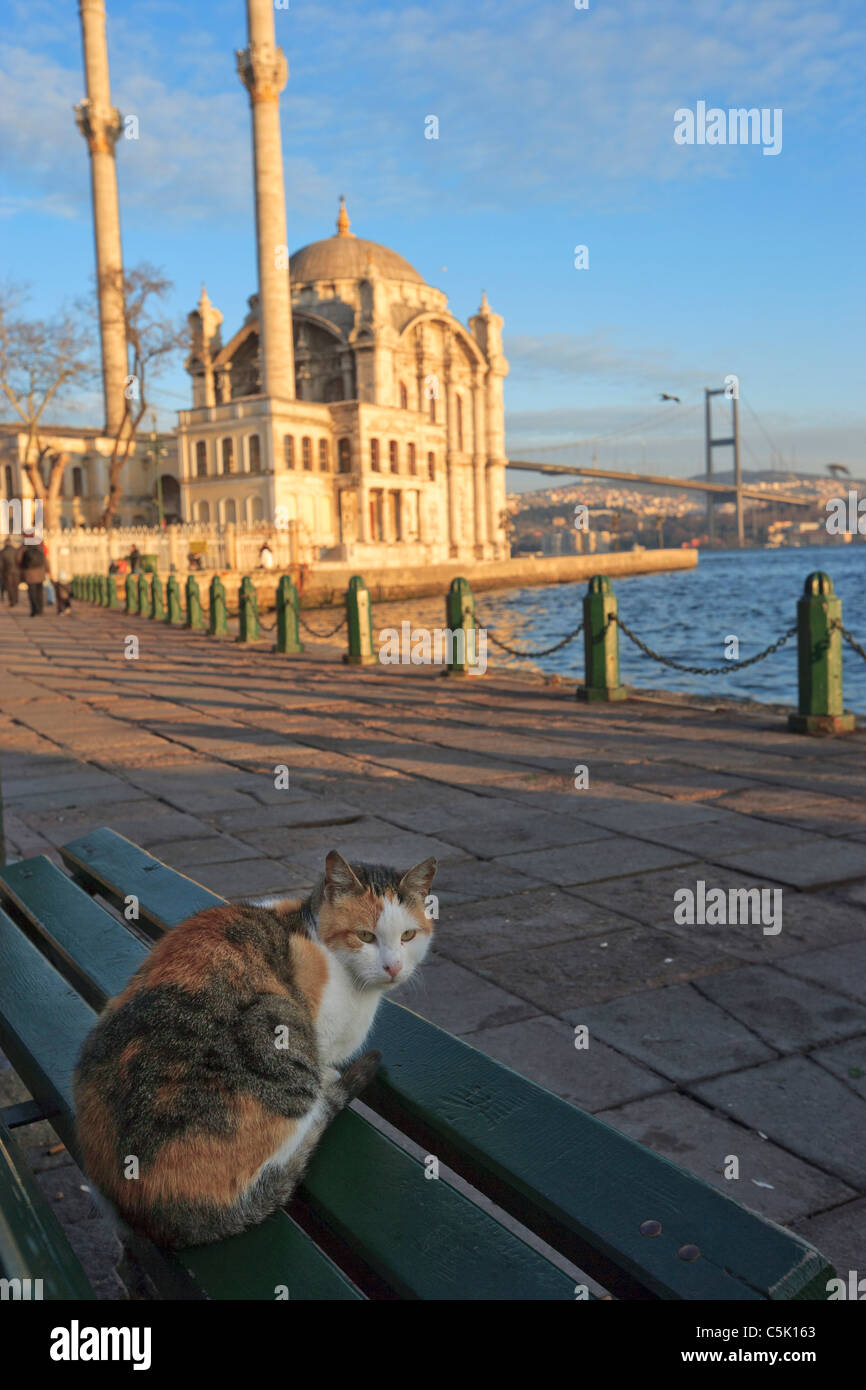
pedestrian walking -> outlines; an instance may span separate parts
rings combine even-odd
[[[18,552],[17,561],[21,576],[27,584],[30,604],[30,616],[42,616],[44,605],[44,582],[48,573],[47,554],[44,545],[36,541],[32,533],[24,532],[24,544]]]
[[[8,601],[10,608],[16,606],[18,601],[18,591],[20,580],[20,572],[18,562],[18,548],[12,543],[11,538],[7,538],[6,543],[0,551],[0,591]]]

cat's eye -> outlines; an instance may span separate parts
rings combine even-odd
[[[371,943],[375,941],[375,933],[368,931],[357,931],[356,934],[361,941],[365,943]]]
[[[417,931],[414,929],[407,931],[403,933],[401,939],[403,943],[410,941],[417,935]]]

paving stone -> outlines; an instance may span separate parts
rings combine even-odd
[[[866,831],[866,802],[820,794],[820,787],[812,782],[805,796],[800,788],[784,787],[761,787],[732,793],[724,798],[724,804],[732,809],[749,814],[753,818],[760,816],[787,823],[818,835],[844,835],[855,830]],[[863,788],[862,781],[859,788],[850,787],[847,794],[862,797]]]
[[[780,963],[781,968],[794,975],[813,981],[866,1004],[866,941],[857,941],[845,945],[799,954]]]
[[[821,1048],[811,1053],[811,1060],[824,1067],[866,1100],[866,1036],[860,1036],[845,1041],[834,1046]]]
[[[587,845],[571,845],[556,849],[537,850],[498,857],[493,861],[498,865],[525,872],[545,881],[562,886],[574,886],[632,875],[636,872],[663,868],[688,863],[691,856],[623,836],[611,835]]]
[[[510,869],[497,862],[482,861],[467,859],[444,862],[438,871],[434,883],[434,890],[442,905],[449,907],[463,903],[501,897],[505,894],[520,893],[532,887],[543,886],[539,879],[529,874]]]
[[[863,1252],[866,1247],[866,1197],[834,1207],[830,1210],[792,1222],[792,1229],[814,1245],[830,1262],[839,1277],[848,1283],[849,1271],[857,1271],[858,1281],[865,1277]]]
[[[483,980],[462,966],[435,956],[428,958],[397,995],[397,1001],[423,1017],[452,1033],[464,1035],[534,1016],[538,1011],[534,1006]]]
[[[356,821],[363,815],[349,804],[315,796],[308,792],[289,793],[287,789],[284,802],[274,805],[255,804],[247,809],[205,814],[207,819],[220,829],[256,844],[261,831],[290,826],[304,828],[332,825],[336,827]]]
[[[679,1083],[751,1066],[774,1057],[773,1051],[739,1023],[703,997],[687,983],[613,999],[609,1002],[569,1013],[569,1021],[587,1024],[591,1034],[651,1067],[671,1080]]]
[[[608,832],[576,819],[491,801],[490,807],[476,807],[472,821],[452,821],[442,826],[439,837],[471,853],[488,859],[497,858],[520,851],[553,846],[573,845],[606,838]]]
[[[809,844],[813,838],[812,834],[790,825],[758,820],[754,817],[729,815],[723,819],[702,821],[698,824],[670,826],[650,824],[645,831],[635,830],[642,837],[670,848],[685,851],[697,857],[716,862],[721,856],[744,850],[767,846]]]
[[[731,959],[714,955],[700,944],[688,945],[661,930],[632,927],[527,950],[523,948],[477,961],[474,967],[479,974],[528,999],[547,1013],[560,1013],[573,1022],[585,1021],[578,1008],[637,990],[654,989],[701,976],[735,964]]]
[[[866,1149],[862,1140],[866,1129],[866,1102],[812,1061],[802,1057],[788,1057],[733,1074],[694,1083],[688,1088],[701,1099],[733,1115],[740,1122],[767,1134],[772,1141],[834,1174],[861,1192],[866,1184]]]
[[[101,804],[84,810],[31,812],[21,818],[38,826],[39,833],[55,845],[62,845],[96,828],[107,826],[144,847],[169,839],[193,838],[206,836],[209,828],[199,820],[149,799],[134,802]]]
[[[202,866],[213,863],[234,862],[241,860],[266,857],[253,846],[241,841],[215,832],[208,837],[186,840],[170,840],[149,845],[149,854],[181,870],[188,866]]]
[[[247,897],[270,893],[291,897],[303,897],[313,884],[313,877],[293,872],[284,864],[266,857],[219,863],[208,862],[173,864],[167,857],[166,862],[214,893],[232,900],[240,900]]]
[[[444,954],[471,967],[476,961],[516,950],[526,951],[586,935],[599,935],[634,925],[629,920],[579,901],[556,888],[540,887],[530,891],[461,905],[459,911],[445,914],[437,927],[437,948]]]
[[[323,871],[325,855],[335,847],[350,861],[385,863],[406,869],[430,856],[442,861],[457,858],[460,851],[438,839],[393,827],[372,817],[363,817],[340,824],[282,827],[239,833],[238,837],[260,849],[263,853],[282,858],[291,865],[317,875]]]
[[[779,1053],[808,1050],[818,1045],[866,1032],[866,1008],[827,989],[776,969],[756,966],[726,972],[701,981],[699,991],[748,1027]]]
[[[866,879],[866,848],[855,843],[813,836],[809,844],[771,847],[719,856],[719,863],[755,876],[763,877],[806,890],[814,890],[857,879]]]
[[[670,1091],[602,1112],[599,1117],[650,1149],[691,1172],[745,1206],[780,1224],[849,1199],[857,1194],[843,1182],[698,1103],[693,1098]],[[739,1160],[739,1177],[735,1179],[723,1176],[732,1155]]]
[[[669,1083],[646,1068],[638,1065],[596,1039],[585,1049],[575,1049],[573,1028],[561,1020],[541,1016],[494,1028],[487,1028],[464,1035],[469,1043],[549,1090],[591,1112],[665,1089]]]

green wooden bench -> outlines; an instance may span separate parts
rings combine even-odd
[[[743,1208],[724,1194],[387,999],[381,1007],[371,1042],[384,1053],[379,1077],[363,1099],[372,1110],[587,1274],[614,1297],[646,1299],[780,1300],[825,1298],[831,1267],[806,1241]],[[133,1257],[163,1298],[274,1299],[284,1289],[292,1300],[361,1298],[575,1300],[576,1280],[446,1178],[426,1179],[424,1162],[354,1110],[344,1111],[328,1130],[293,1203],[258,1227],[219,1244],[168,1255],[126,1232]],[[154,940],[195,911],[222,900],[106,828],[72,841],[60,851],[68,874],[42,855],[0,869],[0,1045],[34,1098],[6,1122],[47,1118],[75,1156],[71,1078],[81,1043],[105,998],[120,991]],[[56,1269],[44,1296],[59,1296],[64,1282],[82,1287],[57,1232],[13,1152],[0,1179],[0,1213],[21,1208],[18,1244],[0,1239],[0,1256],[18,1271]],[[138,899],[139,918],[133,930],[96,899],[122,910],[131,895]]]

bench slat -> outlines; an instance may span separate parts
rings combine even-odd
[[[379,1010],[370,1043],[383,1051],[383,1065],[365,1100],[376,1111],[482,1189],[612,1291],[628,1296],[699,1299],[824,1297],[832,1269],[805,1240],[740,1207],[737,1202],[593,1116],[579,1110],[390,1000]],[[639,1229],[648,1219],[662,1223],[661,1235],[644,1237]],[[702,1254],[692,1262],[677,1257],[678,1249],[695,1244]]]
[[[575,1281],[443,1180],[426,1179],[424,1164],[404,1151],[355,1111],[345,1110],[324,1134],[301,1188],[301,1198],[403,1299],[436,1300],[574,1300]]]
[[[84,1038],[95,1021],[95,1014],[4,912],[0,912],[0,1044],[29,1090],[55,1107],[51,1122],[73,1156],[77,1156],[72,1089],[73,1070]],[[262,1275],[248,1273],[256,1267],[244,1244],[251,1233],[233,1238],[220,1249],[233,1248],[232,1256],[215,1274],[210,1250],[186,1251],[181,1257],[166,1255],[149,1246],[148,1270],[161,1286],[170,1286],[174,1297],[200,1298],[202,1290],[211,1297],[242,1299],[250,1297],[250,1287],[260,1290],[251,1296],[274,1298],[273,1285],[285,1281],[291,1271],[294,1298],[307,1298],[306,1288],[318,1288],[317,1298],[358,1299],[358,1291],[284,1212],[270,1217],[271,1267],[284,1275],[267,1286]],[[264,1249],[261,1236],[251,1247],[252,1257]],[[148,1242],[137,1242],[140,1247],[148,1253]],[[125,929],[115,921],[117,932]]]
[[[41,1298],[47,1301],[64,1300],[93,1300],[95,1296],[80,1264],[26,1162],[25,1157],[6,1126],[0,1123],[0,1277],[9,1280],[42,1280]],[[30,1297],[36,1297],[31,1284]]]
[[[203,909],[222,904],[225,900],[213,894],[187,877],[169,868],[124,837],[106,828],[100,828],[61,847],[61,856],[75,878],[91,892],[98,892],[114,905],[122,909],[126,896],[131,895],[138,897],[140,914],[138,926],[154,938]]]
[[[147,948],[127,931],[116,931],[117,924],[113,918],[44,855],[6,866],[0,872],[0,897],[13,904],[26,919],[44,954],[74,985],[91,1006],[101,1008],[105,998],[119,993],[147,953]]]

